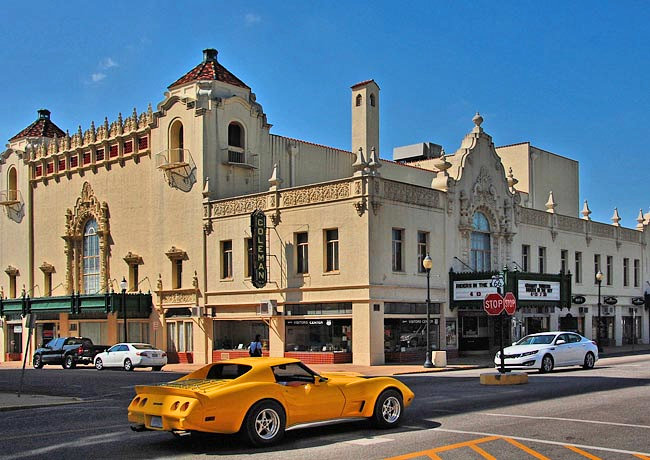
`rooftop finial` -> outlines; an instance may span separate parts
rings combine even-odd
[[[217,59],[218,52],[216,49],[212,48],[208,48],[203,50],[203,57],[204,57],[203,61],[206,62],[211,61],[215,61],[216,63]]]
[[[582,219],[587,220],[591,220],[590,215],[592,211],[589,209],[587,200],[584,200],[584,204],[582,212],[581,210],[582,217],[583,215]]]
[[[617,208],[615,208],[614,211],[613,215],[611,219],[613,223],[614,226],[620,226],[620,221],[621,219]]]
[[[476,114],[473,118],[472,120],[478,128],[482,124],[483,120],[483,118],[478,111]]]
[[[555,213],[555,209],[557,205],[554,200],[553,193],[554,192],[550,191],[548,200],[545,206],[547,208],[546,212],[551,213]]]

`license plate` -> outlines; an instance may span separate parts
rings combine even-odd
[[[153,353],[152,356],[152,357],[157,358],[159,355],[157,353]]]
[[[162,428],[162,417],[160,416],[151,416],[150,425],[153,428]]]

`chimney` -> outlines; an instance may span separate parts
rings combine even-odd
[[[50,118],[50,111],[46,109],[42,109],[38,110],[38,119],[44,119],[49,120]]]
[[[204,58],[203,57],[203,62],[213,61],[216,62],[217,60],[217,56],[218,52],[217,50],[212,48],[208,48],[203,50],[203,54]]]

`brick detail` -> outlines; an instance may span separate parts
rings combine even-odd
[[[104,160],[104,149],[98,149],[96,152],[96,161],[100,161]]]
[[[291,358],[298,359],[307,364],[333,364],[352,363],[352,353],[315,352],[285,352],[284,354],[285,358]]]
[[[118,155],[118,145],[116,144],[109,146],[109,156],[110,158],[117,157]]]
[[[168,362],[170,364],[175,364],[180,363],[184,364],[193,363],[193,353],[189,352],[167,352]]]
[[[247,350],[229,350],[213,350],[212,354],[212,358],[213,362],[240,358],[249,357],[249,354]],[[262,355],[264,358],[270,356],[268,350],[263,350]]]
[[[146,150],[148,147],[148,137],[144,136],[146,137],[140,137],[138,140],[138,150]]]
[[[133,152],[133,141],[129,141],[124,144],[124,154],[129,154]]]

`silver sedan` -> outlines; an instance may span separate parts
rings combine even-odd
[[[511,346],[504,348],[504,366],[508,369],[537,369],[541,372],[551,372],[555,367],[581,365],[586,369],[592,369],[598,359],[598,349],[595,342],[573,332],[555,331],[528,335]],[[494,361],[496,367],[500,367],[501,361],[499,352],[497,352]]]

